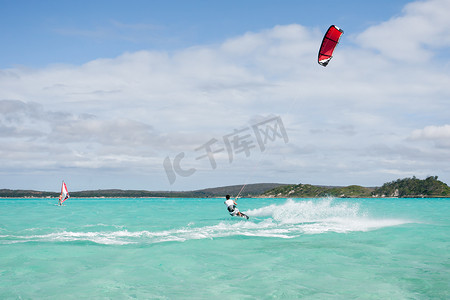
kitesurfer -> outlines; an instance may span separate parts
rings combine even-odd
[[[230,199],[230,195],[226,195],[226,199],[224,203],[227,207],[228,211],[229,212],[231,216],[238,216],[243,217],[247,219],[249,219],[249,217],[243,213],[241,213],[237,207],[236,208],[237,204],[235,200]]]

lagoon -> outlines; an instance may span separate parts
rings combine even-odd
[[[70,198],[63,207],[56,206],[57,199],[0,199],[0,299],[36,298],[57,299],[129,299],[209,299],[214,297],[220,299],[348,299],[353,298],[376,299],[450,299],[450,198],[402,199],[346,199],[326,198],[304,199],[238,199],[239,209],[250,216],[250,220],[229,217],[222,199],[172,198],[144,198],[94,199]]]

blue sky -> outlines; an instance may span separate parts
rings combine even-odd
[[[70,190],[115,188],[157,190],[188,190],[243,183],[270,182],[376,186],[395,179],[414,176],[421,178],[434,175],[450,184],[450,111],[448,101],[450,94],[450,62],[447,56],[450,45],[450,0],[408,1],[85,1],[0,1],[0,119],[0,188],[51,190],[58,191],[61,180],[67,181]],[[332,23],[345,30],[330,64],[325,69],[317,64],[317,51],[324,33]],[[264,152],[253,129],[266,120],[279,120],[262,131],[278,134],[265,139]]]
[[[0,32],[1,51],[0,66],[4,68],[20,65],[28,67],[39,67],[57,63],[81,64],[94,59],[117,56],[127,51],[150,50],[162,50],[169,51],[203,44],[218,43],[250,31],[258,31],[278,25],[300,24],[325,30],[330,24],[335,23],[344,28],[350,28],[349,33],[361,31],[371,25],[386,20],[400,12],[406,1],[401,0],[393,1],[281,1],[283,2],[250,0],[244,1],[61,1],[15,1],[1,0],[0,5],[0,26],[5,29]]]

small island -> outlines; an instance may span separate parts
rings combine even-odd
[[[437,176],[430,176],[423,180],[419,179],[415,177],[400,179],[386,183],[379,187],[365,187],[356,185],[352,185],[344,187],[328,186],[322,186],[307,184],[290,184],[270,183],[250,184],[246,185],[240,196],[244,197],[275,198],[308,198],[327,197],[350,198],[421,198],[450,197],[450,187],[445,183],[439,180]],[[237,196],[243,185],[235,185],[190,191],[162,191],[128,190],[113,189],[105,190],[71,191],[69,196],[79,198],[204,198],[223,197],[227,194]],[[20,190],[0,189],[0,198],[58,198],[59,192],[50,192],[27,190]]]
[[[288,197],[297,198],[304,198],[327,197],[327,196],[345,198],[366,198],[370,197],[377,198],[393,197],[402,198],[421,198],[450,197],[450,187],[445,183],[439,180],[437,176],[430,176],[423,180],[417,178],[414,176],[411,178],[405,178],[383,184],[381,187],[364,187],[356,185],[352,185],[345,187],[316,186],[308,184],[304,184],[290,185],[278,187],[266,192],[261,195],[263,197],[271,197],[284,198]]]

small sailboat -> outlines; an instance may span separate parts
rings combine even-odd
[[[59,197],[59,205],[62,205],[64,201],[66,201],[70,196],[66,185],[64,181],[62,182],[61,193]]]

